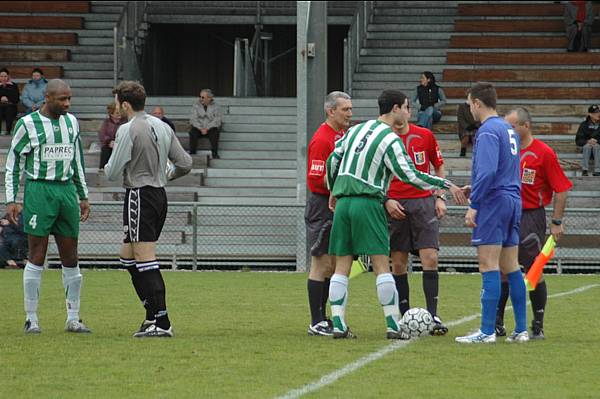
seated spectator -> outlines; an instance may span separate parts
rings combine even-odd
[[[28,254],[28,241],[27,236],[24,231],[23,220],[23,215],[22,211],[19,215],[17,225],[11,224],[8,220],[7,215],[4,215],[2,219],[0,219],[0,267],[13,268],[19,268],[18,264],[25,265]]]
[[[218,148],[219,135],[222,124],[222,114],[219,106],[214,101],[213,94],[210,89],[204,89],[200,92],[199,101],[193,105],[190,121],[192,126],[189,133],[190,137],[190,154],[196,154],[197,144],[199,136],[208,136],[211,146],[212,158],[219,159]]]
[[[564,18],[567,40],[567,52],[573,52],[578,51],[585,52],[591,49],[592,26],[594,21],[594,13],[591,1],[566,1],[564,11]]]
[[[13,125],[13,123],[17,115],[17,107],[19,100],[19,90],[17,85],[11,81],[9,72],[5,67],[0,70],[0,133],[1,135],[2,121],[5,121],[6,129],[6,134],[10,136]]]
[[[431,130],[432,124],[438,122],[442,116],[441,108],[446,104],[446,97],[442,88],[437,85],[433,74],[428,71],[424,71],[420,78],[420,83],[413,98],[413,103],[419,103],[419,110],[417,116],[417,125],[427,128]]]
[[[461,143],[461,147],[460,156],[465,158],[468,145],[470,143],[474,146],[474,136],[481,124],[479,121],[475,121],[471,112],[468,102],[465,102],[458,105],[457,116],[457,128],[459,139]]]
[[[127,122],[127,118],[121,116],[121,114],[117,108],[114,101],[107,106],[108,117],[103,122],[98,133],[101,147],[101,153],[100,158],[99,171],[103,171],[106,164],[111,156],[115,141],[116,133],[120,125],[121,125]]]
[[[26,109],[27,114],[38,110],[45,102],[45,93],[47,82],[43,75],[43,71],[36,67],[32,72],[32,78],[24,87],[21,100]]]
[[[173,122],[164,115],[164,111],[162,107],[161,106],[158,106],[154,107],[151,114],[157,118],[161,120],[171,127],[171,128],[175,133],[176,131]]]
[[[576,144],[578,147],[582,147],[583,152],[582,165],[582,176],[588,176],[589,162],[593,155],[594,163],[594,171],[593,176],[600,176],[600,105],[593,105],[588,108],[588,115],[585,121],[581,123],[576,134]]]

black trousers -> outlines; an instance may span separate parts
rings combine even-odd
[[[2,121],[6,121],[6,128],[7,134],[10,134],[12,129],[14,120],[16,119],[17,111],[17,106],[12,104],[0,104],[0,131],[2,127]]]
[[[211,145],[211,149],[213,156],[218,154],[218,144],[220,132],[220,128],[210,128],[207,133],[206,137],[207,136]],[[189,132],[190,140],[189,146],[190,154],[195,154],[197,149],[198,138],[203,136],[200,130],[194,127],[192,127]]]
[[[112,153],[112,148],[108,146],[102,146],[101,148],[99,169],[103,169],[104,168],[110,158],[110,157]]]

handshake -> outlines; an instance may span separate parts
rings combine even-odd
[[[459,187],[452,183],[450,184],[449,190],[453,197],[454,202],[458,205],[463,205],[461,206],[469,205],[468,197],[470,196],[471,190],[471,185],[466,185],[462,187]]]

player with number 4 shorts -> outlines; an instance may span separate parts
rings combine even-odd
[[[28,261],[23,274],[26,319],[24,329],[26,334],[39,334],[41,330],[37,312],[42,272],[48,246],[48,238],[50,234],[54,235],[62,266],[63,285],[65,290],[67,314],[66,331],[77,333],[90,333],[79,317],[82,277],[78,263],[77,245],[79,232],[79,222],[87,220],[90,209],[84,171],[84,161],[78,122],[75,117],[67,112],[70,106],[71,89],[63,80],[55,79],[48,83],[45,96],[45,103],[40,110],[31,113],[20,119],[17,123],[6,163],[5,185],[8,219],[14,224],[22,207],[16,202],[23,161],[26,178],[23,211],[24,230],[28,234],[29,248]]]

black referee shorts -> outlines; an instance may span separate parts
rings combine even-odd
[[[388,228],[390,239],[390,248],[391,252],[409,252],[418,251],[422,249],[434,249],[439,250],[439,220],[437,217],[435,206],[435,198],[432,196],[426,198],[406,199],[398,200],[403,207],[406,218],[402,220],[393,219],[386,211],[388,222]]]
[[[534,209],[523,209],[520,224],[520,240],[518,252],[518,260],[520,265],[522,265],[527,272],[544,245],[547,226],[546,223],[546,213],[544,207]]]
[[[308,199],[305,211],[305,222],[307,233],[307,239],[310,250],[311,256],[319,256],[328,254],[330,233],[333,222],[333,213],[329,208],[328,204],[329,196],[320,194],[310,193]]]
[[[124,202],[123,215],[124,243],[137,242],[154,242],[158,241],[160,235],[166,219],[168,204],[165,189],[148,186],[145,186],[140,188],[126,189],[126,194]]]

